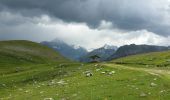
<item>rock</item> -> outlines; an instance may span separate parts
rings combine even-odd
[[[170,59],[169,59],[167,60],[166,61],[166,62],[170,62]]]
[[[116,71],[112,71],[113,75],[115,72]]]
[[[62,85],[68,84],[64,82],[66,81],[60,80],[61,81],[57,82],[57,84]]]
[[[78,67],[78,70],[82,69],[80,68],[82,67]]]
[[[65,67],[65,64],[59,64],[59,67]]]
[[[100,73],[105,74],[107,72],[102,72]]]
[[[100,71],[102,69],[96,69],[96,71]]]
[[[61,100],[66,100],[66,98],[62,98]]]
[[[42,87],[38,85],[37,88],[38,88]]]
[[[133,81],[136,81],[138,79],[134,78]]]
[[[151,95],[151,92],[148,92],[148,95]]]
[[[77,95],[78,94],[73,94],[73,97],[76,97]]]
[[[52,86],[52,84],[50,83],[48,83],[47,86]]]
[[[55,84],[55,81],[53,80],[49,81],[52,83],[50,84]]]
[[[148,95],[142,92],[140,95],[140,97],[146,97]]]
[[[135,85],[131,85],[132,88],[135,88]]]
[[[20,71],[20,67],[16,67],[15,72],[19,72]]]
[[[6,87],[6,84],[2,84],[3,87]]]
[[[154,87],[158,85],[152,82],[150,85],[152,87]]]
[[[52,98],[44,98],[44,100],[55,100]]]
[[[26,90],[25,93],[28,93],[30,91]]]
[[[83,74],[91,73],[91,71],[86,71],[82,73],[85,73]]]
[[[51,86],[56,84],[55,80],[51,80],[48,84],[48,86]]]
[[[20,88],[17,90],[21,91],[24,89]]]
[[[91,73],[87,73],[86,76],[86,77],[90,77],[94,75],[90,72]]]
[[[152,79],[155,81],[158,79],[156,78]]]
[[[44,85],[46,84],[42,83],[39,85],[46,86]]]
[[[109,71],[109,75],[115,74],[115,71],[111,71],[110,73]]]
[[[160,93],[166,92],[165,91],[165,90],[161,90]]]
[[[96,67],[99,65],[97,64],[93,65]]]
[[[43,94],[44,92],[45,91],[41,91],[40,94]]]
[[[90,71],[86,71],[84,72],[83,72],[86,76],[87,77],[93,76],[93,73]]]
[[[37,84],[37,81],[34,81],[34,84]]]

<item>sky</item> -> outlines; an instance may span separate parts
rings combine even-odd
[[[97,48],[102,46],[106,44],[120,46],[127,44],[138,44],[159,45],[166,46],[170,45],[170,0],[0,0],[0,40],[29,40],[37,42],[46,41],[51,41],[55,39],[59,39],[64,41],[69,44],[79,45],[88,49]]]

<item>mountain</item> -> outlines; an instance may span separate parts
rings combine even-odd
[[[100,48],[105,48],[103,49],[107,50],[111,49],[116,51],[118,48],[119,47],[115,46],[106,44],[102,47]]]
[[[45,45],[61,53],[64,57],[74,60],[79,61],[79,59],[82,55],[83,56],[87,54],[87,50],[82,47],[73,45],[69,45],[66,43],[60,40],[55,40],[53,41],[49,42],[45,41],[40,43],[44,45]]]
[[[132,55],[144,53],[155,52],[169,50],[169,48],[164,46],[160,46],[148,45],[138,45],[132,44],[130,45],[126,45],[122,46],[119,48],[118,49],[115,53],[108,58],[109,60],[113,59],[127,56]]]
[[[101,57],[99,60],[101,61],[105,61],[109,56],[110,58],[110,55],[113,55],[117,49],[117,47],[116,46],[112,46],[105,44],[107,45],[105,45],[102,47],[94,50],[90,52],[86,55],[81,57],[80,60],[82,62],[90,62],[91,60],[89,57],[93,55],[97,55]]]
[[[38,43],[33,42],[29,41],[21,40],[14,40],[12,41],[0,41],[0,65],[9,65],[13,66],[16,65],[20,65],[25,64],[23,65],[30,64],[40,64],[52,62],[56,62],[56,61],[60,62],[67,61],[67,59],[66,59],[57,52],[52,49],[49,48]]]

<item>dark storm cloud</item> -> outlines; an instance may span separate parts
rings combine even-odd
[[[116,28],[114,26],[111,22],[103,20],[101,22],[98,27],[94,29],[89,27],[86,23],[69,23],[62,20],[61,19],[53,18],[47,15],[35,16],[29,17],[31,16],[23,16],[22,14],[18,13],[11,12],[5,11],[1,11],[0,14],[0,40],[28,40],[40,42],[43,41],[50,41],[54,39],[60,39],[72,45],[73,44],[82,46],[90,50],[92,48],[98,48],[106,44],[116,45],[119,46],[127,44],[140,44],[161,45],[169,45],[170,36],[166,37],[161,36],[154,33],[146,30],[130,31],[126,32]]]
[[[35,16],[40,15],[45,13],[50,15],[61,19],[65,21],[82,22],[86,22],[89,26],[96,27],[98,26],[102,19],[103,20],[109,21],[111,22],[118,28],[124,30],[138,30],[145,29],[160,35],[164,35],[165,36],[170,35],[170,31],[169,29],[170,25],[168,24],[170,15],[169,4],[168,0],[0,0],[1,9],[3,8],[9,10],[21,13],[26,16]]]

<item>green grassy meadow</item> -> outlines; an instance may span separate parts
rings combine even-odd
[[[124,65],[128,65],[136,67],[154,68],[159,68],[159,69],[163,68],[164,70],[164,68],[169,69],[170,67],[170,51],[165,51],[161,52],[157,52],[142,54],[129,56],[122,58],[111,61],[111,63],[114,63]]]
[[[170,52],[156,53],[145,54],[136,56],[132,56],[111,61],[112,62],[94,63],[80,63],[67,60],[58,53],[48,48],[37,43],[26,41],[4,41],[0,43],[0,100],[170,100],[170,76],[169,72],[168,67],[170,67],[168,62],[167,62],[170,58]],[[92,76],[87,76],[87,72],[92,73]],[[153,57],[151,62],[149,57]],[[147,68],[146,65],[152,66]]]

